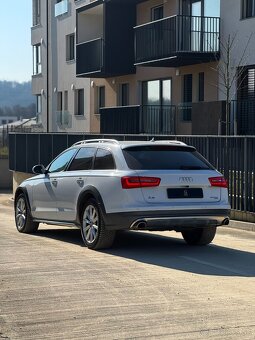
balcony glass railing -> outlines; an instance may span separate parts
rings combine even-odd
[[[62,15],[68,12],[68,0],[63,0],[55,4],[55,17]]]

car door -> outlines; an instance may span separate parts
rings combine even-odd
[[[72,222],[76,220],[77,212],[77,203],[79,195],[84,188],[86,184],[88,175],[90,174],[95,153],[96,148],[92,147],[81,147],[66,170],[58,174],[57,185],[54,190],[55,194],[55,198],[57,203],[57,220],[67,222]]]
[[[76,148],[65,151],[56,158],[47,168],[48,172],[46,174],[40,175],[34,180],[33,189],[33,200],[32,211],[33,217],[43,220],[58,220],[58,214],[57,197],[56,197],[59,184],[59,180],[61,177],[61,173],[65,170],[67,166],[70,162],[77,150]]]

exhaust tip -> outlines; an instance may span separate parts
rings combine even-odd
[[[230,220],[228,219],[230,218],[227,218],[223,220],[223,225],[229,225]]]
[[[147,227],[147,223],[144,221],[135,221],[130,227],[131,230],[145,230]]]

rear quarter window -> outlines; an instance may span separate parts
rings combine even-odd
[[[99,148],[97,151],[94,164],[94,170],[108,170],[115,169],[115,164],[114,159],[112,153],[108,150]]]
[[[130,169],[137,170],[203,170],[214,169],[211,164],[204,159],[194,148],[190,147],[169,146],[161,145],[157,145],[153,146],[148,146],[130,147],[123,149],[123,153],[127,164]]]

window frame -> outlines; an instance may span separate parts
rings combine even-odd
[[[98,147],[95,153],[92,167],[92,170],[99,171],[112,171],[117,169],[115,159],[112,152],[109,148]],[[96,162],[97,154],[100,149],[101,152],[101,150],[109,152],[112,157],[113,161],[113,163],[114,167],[110,169],[96,169],[95,166]]]
[[[245,19],[254,18],[255,16],[255,0],[242,0],[241,3],[241,19]]]
[[[37,115],[42,113],[42,96],[41,94],[37,94],[36,97],[36,113]]]
[[[33,45],[33,74],[34,76],[42,74],[42,62],[41,49],[41,45],[40,43],[38,44]]]
[[[71,33],[71,34],[66,35],[66,62],[70,62],[75,60],[75,33]]]
[[[32,23],[33,27],[39,26],[41,23],[41,1],[39,0],[33,0],[33,10]]]
[[[46,168],[46,170],[47,170],[49,174],[54,174],[58,172],[65,172],[68,168],[76,154],[77,154],[78,150],[77,148],[73,148],[65,150],[61,153],[53,160],[52,161]],[[60,171],[52,171],[51,173],[50,168],[54,162],[58,160],[60,157],[66,153],[71,152],[69,151],[74,151],[73,155],[72,155],[67,163],[66,162],[65,168]]]
[[[151,19],[152,23],[154,21],[160,20],[164,18],[164,4],[160,4],[162,5],[158,5],[151,8]],[[162,9],[162,17],[157,19],[155,17],[155,11],[159,10],[157,9]]]
[[[118,106],[129,106],[130,104],[130,88],[129,83],[123,83],[119,84],[118,104]]]
[[[105,90],[106,92],[105,86],[98,86],[97,89],[97,100],[96,113],[100,113],[100,108],[104,108],[105,106],[105,100],[106,96],[105,95]]]
[[[204,72],[200,72],[198,75],[198,101],[200,102],[204,102],[205,85],[205,80],[204,82],[205,77],[205,73]]]
[[[75,90],[75,116],[84,116],[85,114],[85,93],[84,88],[80,88]]]
[[[97,150],[97,148],[96,147],[92,147],[86,146],[87,147],[82,147],[78,149],[68,166],[66,170],[67,171],[88,171],[93,170],[95,157]],[[84,149],[86,149],[84,150],[90,149],[94,150],[94,154],[92,158],[91,164],[91,168],[89,169],[70,169],[72,165],[75,160],[76,156],[78,156],[79,152]]]

